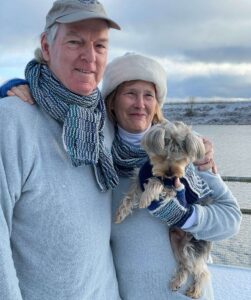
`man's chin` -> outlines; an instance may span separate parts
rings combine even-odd
[[[98,86],[87,84],[82,84],[78,86],[75,86],[71,89],[70,89],[73,93],[83,96],[87,96],[91,94],[96,88]]]

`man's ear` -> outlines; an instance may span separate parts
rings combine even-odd
[[[41,38],[41,47],[43,58],[46,62],[49,62],[50,58],[49,47],[49,43],[48,45],[46,34],[44,33],[42,33]]]

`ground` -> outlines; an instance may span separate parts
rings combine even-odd
[[[186,123],[190,125],[200,124],[221,125],[251,125],[251,101],[241,102],[235,102],[201,103],[194,102],[194,103],[166,103],[163,110],[165,117],[171,121],[177,120],[181,120]]]

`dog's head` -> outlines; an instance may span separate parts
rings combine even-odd
[[[191,128],[182,122],[177,121],[173,123],[169,122],[165,122],[152,126],[148,132],[144,136],[141,144],[149,156],[151,163],[153,167],[152,171],[154,176],[167,177],[183,177],[187,164],[196,160],[204,157],[205,153],[204,145],[201,138],[192,132]]]

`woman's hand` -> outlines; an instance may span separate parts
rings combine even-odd
[[[203,138],[203,142],[205,147],[205,155],[203,159],[195,161],[194,164],[194,165],[198,167],[198,170],[202,171],[206,171],[212,169],[212,171],[215,175],[217,172],[217,167],[215,163],[213,158],[214,154],[213,144],[212,143],[209,139]]]
[[[8,97],[9,96],[16,96],[23,100],[24,102],[28,102],[30,104],[34,104],[34,101],[31,95],[30,90],[28,85],[19,85],[15,87],[10,88],[12,89],[7,92]]]

